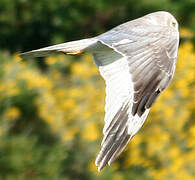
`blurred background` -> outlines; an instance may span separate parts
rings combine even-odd
[[[195,180],[195,174],[195,45],[195,0],[126,0],[120,1],[106,0],[40,0],[0,0],[0,7],[0,180],[40,180],[45,179],[50,180],[100,180],[112,179],[117,180],[129,179],[144,180]],[[169,87],[161,96],[153,107],[145,125],[133,139],[117,161],[111,167],[107,167],[99,174],[94,164],[95,158],[100,148],[100,143],[102,136],[103,120],[104,116],[105,88],[104,81],[99,75],[90,55],[86,54],[78,57],[74,57],[61,55],[44,58],[30,59],[21,61],[18,55],[21,52],[68,41],[96,36],[120,24],[158,10],[163,10],[171,12],[179,22],[181,39],[179,50],[179,55],[176,73],[173,81]]]

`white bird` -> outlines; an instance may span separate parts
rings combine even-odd
[[[178,24],[175,18],[170,13],[162,11],[158,11],[120,25],[107,32],[95,37],[81,40],[64,43],[27,52],[20,55],[24,58],[31,57],[42,57],[61,52],[68,55],[78,55],[85,52],[89,52],[93,55],[94,61],[106,83],[105,125],[103,131],[104,137],[101,144],[101,149],[96,159],[95,163],[98,167],[99,172],[107,163],[109,165],[116,160],[133,136],[137,133],[144,123],[152,105],[161,92],[168,86],[174,75],[177,59],[179,40]]]

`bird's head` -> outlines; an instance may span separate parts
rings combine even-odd
[[[174,16],[167,12],[163,11],[159,11],[159,12],[152,13],[145,16],[145,18],[147,22],[148,23],[154,25],[166,26],[174,28],[176,30],[178,30],[178,23],[176,19],[175,20]]]

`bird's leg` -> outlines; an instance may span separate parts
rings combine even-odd
[[[74,56],[78,55],[82,55],[81,54],[85,52],[83,51],[76,51],[74,52],[66,52],[65,54]]]

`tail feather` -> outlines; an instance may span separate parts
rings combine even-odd
[[[70,55],[78,55],[84,52],[85,52],[85,50],[97,42],[98,41],[94,38],[88,38],[90,39],[85,39],[81,40],[73,41],[60,44],[47,47],[35,50],[34,50],[20,54],[21,57],[24,58],[41,57],[43,57],[55,54],[61,52]]]

